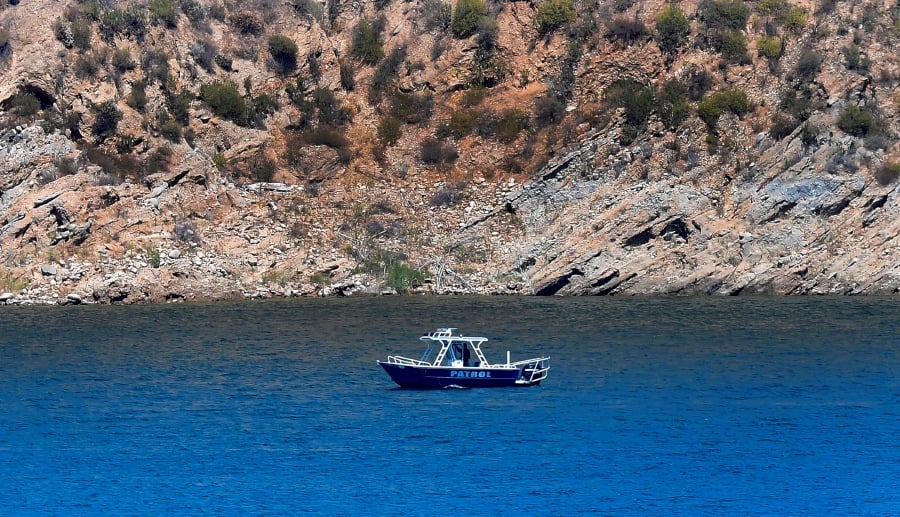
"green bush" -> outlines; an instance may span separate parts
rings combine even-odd
[[[874,175],[876,180],[880,185],[885,186],[897,181],[900,176],[900,163],[887,163],[875,171]]]
[[[125,133],[125,134],[120,133],[117,137],[115,144],[116,150],[118,154],[127,154],[132,152],[139,143],[139,138],[133,135]]]
[[[699,6],[698,11],[701,19],[708,29],[715,31],[738,30],[744,30],[749,18],[749,9],[742,0],[704,0]]]
[[[180,124],[175,120],[165,111],[160,111],[157,116],[157,123],[160,134],[169,141],[176,144],[181,142],[182,136],[182,129]]]
[[[280,73],[289,73],[296,69],[297,61],[298,48],[291,38],[281,34],[268,37],[268,49]]]
[[[251,35],[255,36],[261,34],[263,31],[263,22],[257,15],[252,12],[245,10],[234,14],[229,17],[229,21],[232,27],[238,31],[241,35]]]
[[[711,129],[714,128],[720,116],[727,111],[739,116],[743,115],[750,111],[751,105],[745,91],[735,88],[723,90],[709,95],[701,100],[698,106],[698,115]]]
[[[356,83],[355,82],[355,66],[349,61],[345,60],[341,60],[339,66],[340,82],[343,89],[348,92],[354,91]]]
[[[704,97],[697,106],[697,116],[711,128],[714,128],[719,120],[719,117],[722,116],[722,108],[711,95],[710,96]]]
[[[630,144],[642,131],[653,109],[654,92],[651,87],[642,84],[632,79],[620,79],[613,83],[605,90],[604,95],[608,107],[615,108],[623,108],[625,119],[622,128],[620,139],[621,143],[625,145]]]
[[[76,77],[83,79],[95,78],[100,69],[100,64],[96,56],[92,53],[79,55],[76,59],[74,65],[74,70]]]
[[[215,81],[217,82],[208,83],[201,85],[200,92],[200,97],[213,111],[217,115],[228,119],[240,125],[246,125],[248,121],[247,118],[247,106],[245,100],[241,97],[235,84],[231,82]]]
[[[313,103],[318,113],[318,126],[337,127],[347,124],[350,120],[350,115],[330,89],[322,88],[317,88],[312,92]]]
[[[868,71],[870,64],[869,60],[863,55],[858,45],[854,43],[842,49],[847,69],[860,72],[864,72]]]
[[[389,146],[392,145],[398,141],[402,135],[402,126],[400,121],[393,117],[388,115],[380,118],[377,128],[377,135],[380,143],[385,146]]]
[[[91,21],[88,19],[80,16],[71,22],[71,31],[72,41],[75,47],[83,50],[87,50],[91,48],[91,38],[93,30]]]
[[[650,87],[632,79],[620,79],[611,84],[604,92],[604,96],[608,104],[615,108],[623,108],[627,125],[638,127],[642,126],[647,120],[653,109],[653,91]]]
[[[461,110],[453,113],[448,124],[448,129],[451,135],[456,138],[462,138],[470,134],[478,124],[479,120],[479,114],[471,110]]]
[[[250,169],[253,179],[257,182],[267,183],[273,181],[276,170],[276,166],[275,162],[266,156],[263,150],[260,150],[252,159],[250,165]]]
[[[137,64],[132,58],[129,49],[125,47],[119,47],[114,52],[112,58],[112,65],[118,72],[123,73],[135,69]]]
[[[635,42],[647,36],[649,32],[643,22],[637,18],[625,17],[617,17],[609,22],[606,34],[606,37],[612,41],[620,41],[627,44]]]
[[[807,22],[807,16],[806,11],[800,8],[792,6],[784,10],[781,15],[779,20],[787,30],[793,31],[797,31],[803,28]]]
[[[685,41],[690,32],[690,24],[682,10],[676,5],[670,4],[659,13],[656,18],[656,35],[657,43],[661,51],[665,53],[674,53]]]
[[[457,160],[458,156],[457,150],[450,144],[431,137],[423,139],[420,145],[420,159],[423,163],[443,166],[451,164]]]
[[[153,22],[164,24],[163,25],[168,28],[177,28],[177,13],[176,13],[174,0],[150,0],[148,6]]]
[[[500,82],[507,73],[507,64],[499,50],[498,44],[499,28],[496,19],[484,16],[478,20],[475,41],[476,45],[470,79],[472,84],[482,86],[489,86]]]
[[[351,54],[366,64],[374,66],[384,55],[384,51],[380,35],[369,21],[365,20],[361,20],[355,26],[352,33]]]
[[[538,24],[539,30],[542,34],[547,34],[569,23],[573,22],[576,18],[576,13],[573,0],[545,0],[538,8],[536,18]]]
[[[28,92],[21,92],[12,97],[10,104],[15,113],[22,117],[30,117],[37,114],[42,108],[40,100],[33,94]]]
[[[405,263],[399,263],[392,263],[387,273],[387,285],[399,293],[406,293],[409,289],[422,284],[427,276],[421,271],[410,266]]]
[[[95,115],[95,120],[92,126],[92,131],[97,138],[102,141],[115,134],[118,124],[122,117],[122,113],[118,108],[115,101],[109,100],[91,107]]]
[[[449,29],[452,19],[452,8],[450,4],[439,0],[424,0],[422,4],[422,10],[423,26],[426,31],[434,31],[443,32]]]
[[[146,14],[140,6],[133,5],[125,9],[111,9],[101,12],[99,23],[99,31],[102,38],[106,41],[112,41],[118,36],[122,36],[142,42],[147,32],[147,23]]]
[[[132,86],[131,92],[126,99],[126,102],[129,106],[138,111],[143,111],[148,103],[148,97],[146,91],[146,84],[142,81],[136,81]]]
[[[512,108],[503,111],[497,119],[493,122],[492,126],[493,133],[500,142],[507,143],[512,143],[527,126],[528,116],[523,110]]]
[[[536,99],[534,112],[535,114],[535,120],[538,126],[547,126],[561,122],[565,114],[565,101],[552,93],[548,93]]]
[[[657,112],[665,127],[672,129],[676,128],[688,117],[691,108],[688,99],[687,87],[680,81],[672,80],[663,84],[656,96],[655,103]]]
[[[466,38],[474,34],[478,26],[478,19],[487,14],[487,8],[484,0],[457,0],[451,24],[451,30],[456,37],[461,38]]]
[[[221,153],[217,153],[212,157],[212,161],[214,165],[218,170],[222,171],[226,169],[228,165],[228,161],[226,157]]]
[[[776,140],[780,140],[791,134],[798,126],[799,122],[790,116],[780,113],[776,113],[772,118],[772,124],[769,130],[769,134]]]
[[[845,106],[840,113],[837,122],[837,126],[843,131],[853,136],[862,137],[867,135],[872,131],[877,128],[877,121],[873,114],[855,105],[850,104]]]
[[[746,38],[742,30],[730,30],[722,33],[721,45],[720,50],[723,56],[729,63],[738,64],[749,64],[751,61],[747,51],[747,47]]]
[[[393,96],[391,104],[391,114],[396,118],[408,124],[426,124],[430,119],[433,112],[434,100],[430,94],[407,93],[399,92]]]
[[[814,80],[819,70],[822,60],[821,54],[809,47],[805,47],[801,52],[795,70],[798,79],[808,82]]]
[[[764,36],[757,39],[757,52],[760,57],[764,57],[770,59],[776,59],[780,57],[782,52],[782,41],[780,38],[772,36]]]
[[[767,15],[776,16],[785,9],[787,8],[788,4],[786,0],[760,0],[757,6],[757,10],[762,14]]]
[[[99,24],[99,33],[102,38],[107,41],[111,41],[117,36],[124,32],[126,23],[124,11],[119,9],[110,9],[102,12]]]
[[[203,6],[198,0],[179,0],[179,7],[188,19],[194,28],[208,28],[206,21],[208,14],[208,9]]]

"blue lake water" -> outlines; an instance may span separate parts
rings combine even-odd
[[[101,515],[217,514],[440,515],[900,515],[900,298],[419,298],[386,297],[127,307],[1,307],[0,321],[0,514]],[[416,337],[439,326],[458,326],[464,334],[489,336],[488,359],[504,360],[508,348],[514,360],[550,353],[551,374],[540,388],[409,391],[397,389],[374,361],[396,353],[415,357],[422,351]]]

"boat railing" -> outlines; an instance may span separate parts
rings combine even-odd
[[[549,364],[549,357],[545,357],[541,358],[538,358],[520,361],[510,364],[522,367],[522,374],[519,381],[530,384],[539,382],[546,378],[550,369]]]
[[[391,364],[395,364],[409,366],[429,366],[432,364],[425,361],[413,359],[401,356],[388,356],[387,363]]]

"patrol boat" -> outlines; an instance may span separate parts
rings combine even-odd
[[[488,361],[480,347],[489,339],[482,337],[472,337],[455,334],[456,328],[439,328],[435,331],[424,335],[418,338],[428,344],[420,360],[394,355],[388,356],[386,361],[376,361],[401,388],[430,389],[456,387],[470,388],[479,387],[509,387],[537,385],[548,376],[550,356],[511,362],[508,350],[506,363],[493,364]]]

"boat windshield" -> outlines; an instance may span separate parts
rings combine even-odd
[[[424,352],[421,358],[421,362],[431,363],[434,358],[435,348],[432,343],[428,343]]]

